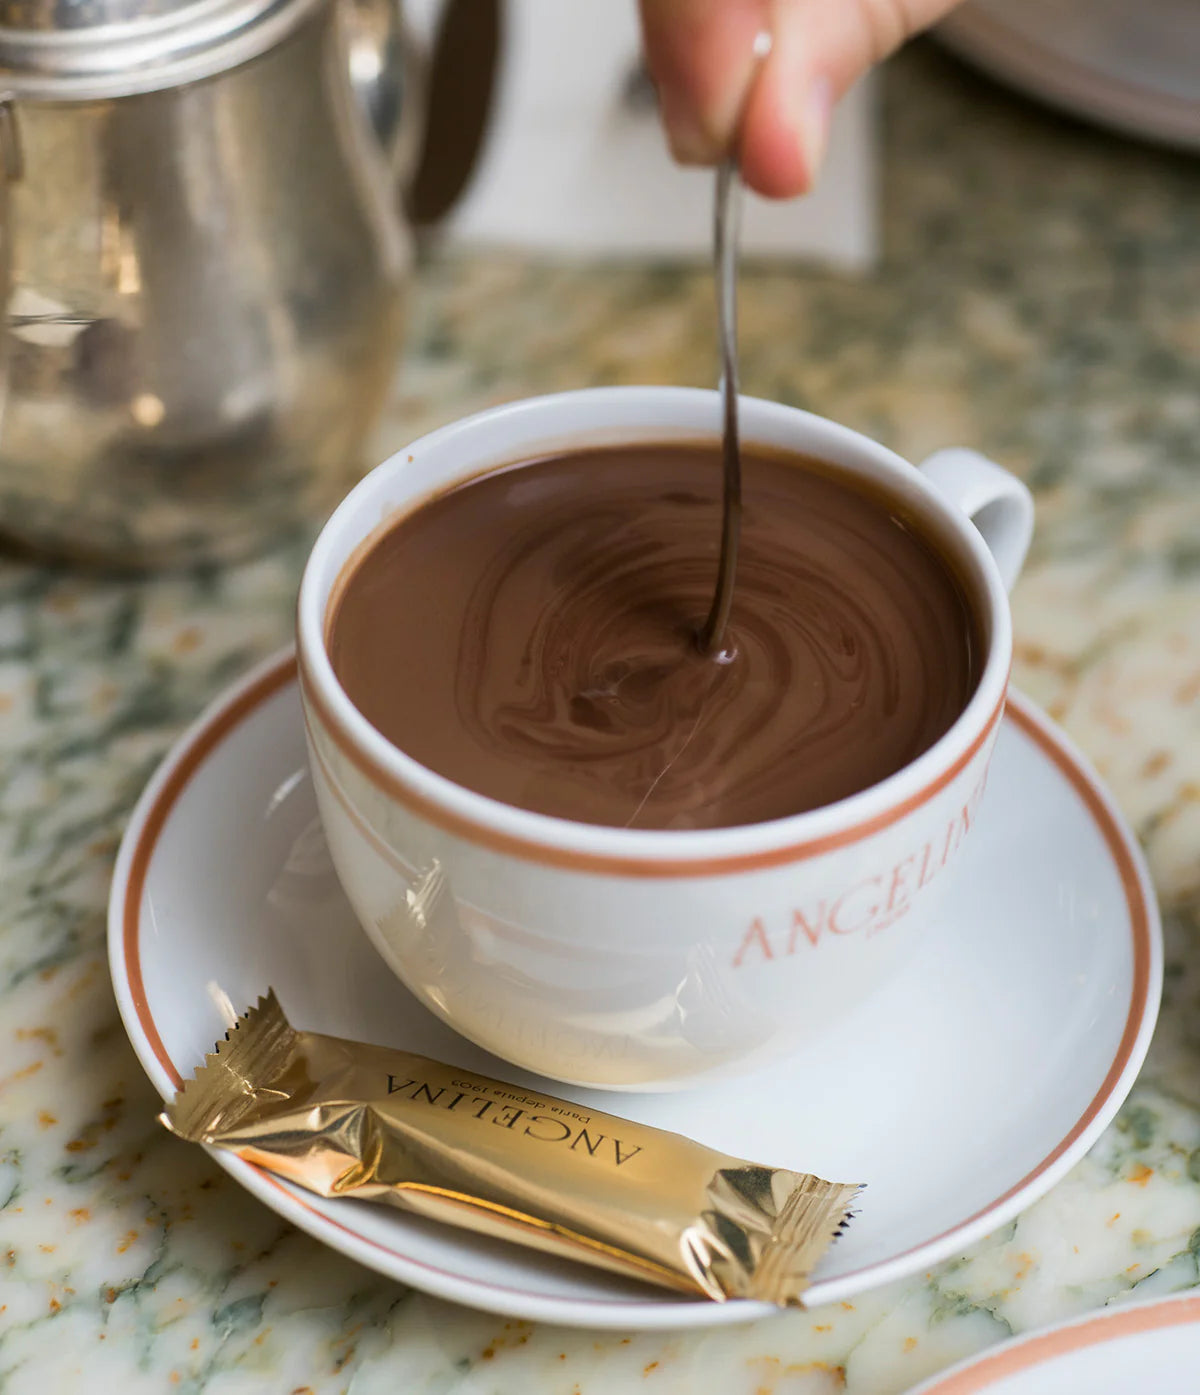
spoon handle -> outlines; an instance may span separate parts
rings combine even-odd
[[[721,541],[717,580],[711,608],[700,634],[701,649],[712,655],[721,654],[733,599],[742,510],[741,472],[738,427],[737,290],[739,178],[735,159],[723,160],[716,173],[714,212],[714,263],[716,279],[719,343],[722,370],[721,389],[723,420],[723,497]]]

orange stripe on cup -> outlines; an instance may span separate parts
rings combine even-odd
[[[835,833],[759,852],[708,858],[640,858],[572,850],[487,828],[442,806],[406,786],[372,763],[315,689],[300,660],[298,670],[302,695],[339,749],[377,789],[429,823],[453,835],[493,851],[543,865],[592,874],[647,878],[677,878],[704,877],[789,865],[852,844],[894,824],[935,797],[969,765],[994,732],[1004,712],[1005,701],[1002,697],[973,741],[961,756],[919,791],[873,817]]]

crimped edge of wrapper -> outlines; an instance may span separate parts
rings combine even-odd
[[[219,1146],[214,1135],[232,1128],[253,1109],[256,1101],[252,1081],[255,1076],[267,1077],[277,1072],[295,1052],[298,1033],[288,1020],[273,989],[269,990],[239,1016],[157,1118],[168,1130],[185,1140]]]

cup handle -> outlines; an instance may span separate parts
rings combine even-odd
[[[920,471],[946,500],[966,514],[981,535],[995,562],[1006,590],[1011,590],[1019,575],[1030,546],[1034,522],[1034,499],[1024,483],[1008,471],[977,452],[963,448],[948,448],[934,453],[920,465]]]

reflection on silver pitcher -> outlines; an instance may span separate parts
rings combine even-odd
[[[361,448],[383,405],[399,346],[412,240],[398,193],[416,163],[423,106],[422,69],[393,0],[46,0],[0,0],[0,158],[4,171],[0,270],[8,277],[8,320],[0,341],[7,390],[0,426],[0,533],[43,552],[125,566],[150,567],[227,559],[321,517],[362,468]]]

